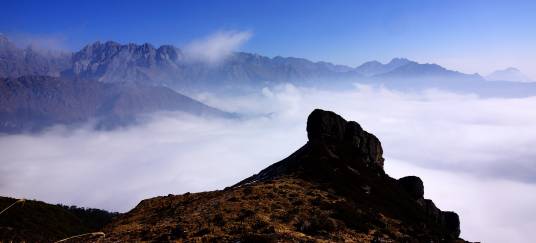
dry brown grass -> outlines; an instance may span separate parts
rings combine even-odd
[[[136,208],[113,223],[104,230],[107,234],[107,241],[145,241],[156,240],[176,242],[188,241],[195,242],[347,242],[371,242],[375,231],[366,229],[375,225],[362,226],[363,230],[359,230],[349,227],[348,223],[338,217],[338,205],[343,204],[345,199],[304,180],[288,178],[268,182],[258,183],[220,191],[187,194],[178,196],[159,197],[142,201]]]
[[[71,240],[83,237],[90,236],[99,236],[103,238],[107,237],[106,236],[104,232],[93,232],[91,233],[87,233],[73,236],[63,239],[60,240],[55,242],[55,243],[66,242],[70,240]]]

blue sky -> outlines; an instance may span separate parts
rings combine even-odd
[[[0,32],[17,37],[55,39],[58,45],[74,50],[96,40],[112,40],[123,42],[184,45],[189,42],[218,31],[249,31],[253,36],[240,50],[271,56],[277,55],[303,57],[313,60],[322,60],[355,66],[369,60],[387,61],[394,57],[406,57],[422,62],[435,62],[447,67],[471,73],[476,72],[484,74],[493,70],[515,66],[536,79],[536,1],[333,1],[113,1],[18,1],[2,0],[2,13],[0,17]]]

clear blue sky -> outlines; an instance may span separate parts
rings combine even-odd
[[[265,1],[258,0],[236,1],[45,1],[1,0],[0,31],[10,36],[33,36],[37,38],[58,38],[68,48],[77,49],[88,43],[98,40],[112,40],[123,42],[182,45],[192,40],[221,30],[251,31],[254,36],[240,49],[270,56],[277,55],[303,57],[315,60],[322,60],[354,66],[369,60],[387,61],[393,57],[407,57],[422,62],[435,62],[451,68],[469,72],[485,73],[495,69],[516,66],[536,79],[536,1],[473,1],[469,0],[417,1]]]

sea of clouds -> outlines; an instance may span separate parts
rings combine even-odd
[[[141,200],[152,196],[221,189],[233,184],[286,157],[305,143],[307,139],[305,128],[307,116],[315,107],[334,111],[347,119],[359,122],[363,128],[379,137],[384,148],[385,168],[388,174],[396,178],[408,175],[418,175],[425,182],[425,197],[430,198],[442,209],[460,213],[462,236],[467,240],[490,242],[529,242],[536,223],[536,150],[532,149],[536,141],[536,97],[510,99],[496,98],[483,98],[473,95],[462,95],[436,90],[412,93],[403,93],[386,89],[359,85],[344,91],[322,90],[285,84],[242,96],[226,96],[203,93],[194,96],[206,103],[224,110],[246,114],[240,119],[199,118],[179,113],[161,113],[150,116],[147,123],[110,131],[95,131],[89,128],[69,129],[58,126],[38,135],[5,135],[0,137],[0,152],[2,159],[0,170],[0,194],[20,198],[37,199],[52,203],[71,204],[124,212],[133,208]]]

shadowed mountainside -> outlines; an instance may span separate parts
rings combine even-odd
[[[66,238],[75,235],[98,231],[105,225],[110,222],[112,218],[118,215],[117,213],[111,213],[103,210],[80,208],[72,206],[53,205],[38,201],[31,200],[27,200],[16,203],[17,199],[4,197],[0,197],[0,211],[13,204],[14,205],[0,215],[0,242],[52,242]]]
[[[107,129],[122,125],[134,123],[138,115],[161,111],[178,111],[201,116],[233,117],[233,115],[208,106],[165,87],[147,86],[136,84],[106,83],[81,80],[68,80],[43,76],[24,76],[17,78],[10,78],[0,79],[0,133],[35,132],[56,124],[77,125],[91,120],[95,120],[97,128]]]

